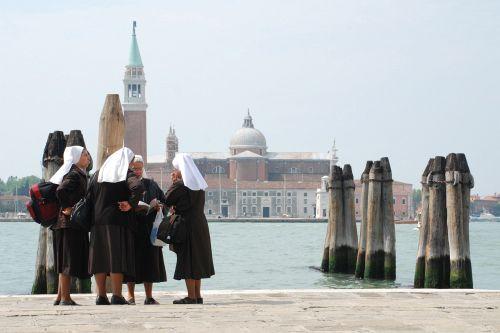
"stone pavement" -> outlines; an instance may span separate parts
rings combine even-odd
[[[94,306],[94,295],[75,295],[74,299],[83,306],[65,307],[52,305],[53,296],[0,296],[0,326],[3,332],[91,332],[112,331],[116,332],[149,330],[165,332],[346,332],[500,332],[500,291],[472,290],[427,290],[395,289],[331,290],[285,290],[233,291],[207,291],[204,295],[206,305],[173,305],[172,300],[184,294],[159,292],[155,296],[162,306]],[[145,295],[138,293],[136,300],[139,305],[143,300]]]

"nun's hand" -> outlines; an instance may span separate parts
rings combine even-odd
[[[157,212],[158,212],[163,209],[163,205],[162,204],[158,204],[158,206],[156,208]]]
[[[128,212],[132,208],[128,201],[121,201],[123,202],[118,202],[119,208],[122,212]]]
[[[62,212],[64,215],[69,216],[70,216],[72,211],[72,207],[68,207],[64,209],[63,208]]]

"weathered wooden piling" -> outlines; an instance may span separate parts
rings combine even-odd
[[[321,264],[321,270],[324,272],[329,272],[329,265],[330,249],[330,245],[332,233],[332,222],[329,216],[328,219],[327,230],[325,238],[323,256]],[[328,215],[328,217],[330,212],[329,210]]]
[[[420,222],[419,239],[414,279],[414,288],[423,288],[425,279],[425,256],[427,243],[429,235],[429,188],[427,180],[429,174],[433,163],[432,157],[428,162],[428,163],[422,175],[421,180],[422,190],[421,213]]]
[[[426,250],[425,275],[424,288],[449,288],[450,261],[448,239],[446,201],[445,168],[446,161],[444,157],[437,155],[434,159],[430,176],[428,177],[429,195],[429,235]]]
[[[333,166],[330,176],[329,185],[329,217],[321,267],[324,272],[343,273],[354,273],[356,265],[357,243],[357,234],[355,216],[355,197],[354,193],[355,189],[351,166],[346,164],[343,169],[337,166]]]
[[[338,235],[339,237],[337,242],[338,248],[345,263],[345,266],[343,270],[344,273],[354,274],[356,269],[357,249],[358,241],[355,210],[355,184],[351,166],[349,164],[345,164],[342,171],[343,204],[343,235]]]
[[[464,163],[465,157],[462,153],[462,167],[460,167],[457,154],[451,153],[446,157],[446,198],[447,222],[450,256],[450,287],[455,288],[472,288],[472,276],[470,258],[468,255],[467,243],[465,239],[466,235],[465,224],[468,224],[468,219],[464,215],[464,209],[463,192],[462,187],[470,188],[468,182],[466,169]]]
[[[343,199],[342,176],[342,169],[337,166],[333,166],[330,177],[329,186],[330,184],[329,197],[329,224],[331,224],[330,232],[331,232],[329,247],[329,272],[340,272],[345,269],[345,262],[341,247],[342,245],[342,239],[340,236],[343,232]]]
[[[384,279],[384,264],[385,258],[384,254],[383,231],[381,202],[382,188],[382,167],[380,161],[375,161],[370,170],[369,177],[368,196],[367,219],[366,246],[365,267],[364,278]]]
[[[382,169],[382,183],[381,190],[382,188],[381,201],[381,215],[383,227],[384,260],[384,279],[389,280],[396,280],[396,266],[395,233],[393,191],[392,184],[393,186],[392,172],[389,160],[387,157],[382,157],[380,161]]]
[[[474,186],[474,179],[470,171],[465,154],[461,153],[457,154],[459,169],[462,175],[462,195],[463,223],[464,245],[464,254],[467,259],[468,257],[468,263],[466,266],[466,276],[468,281],[470,281],[470,288],[474,287],[473,286],[473,282],[472,269],[470,258],[470,242],[469,233],[470,211],[470,194],[471,190]]]
[[[58,275],[55,269],[55,264],[53,248],[53,231],[49,228],[40,227],[38,247],[35,272],[35,279],[32,288],[32,294],[50,294],[57,293],[58,283]],[[63,155],[66,144],[66,140],[63,132],[58,131],[49,134],[44,150],[43,159],[43,179],[47,181],[54,175],[63,162]]]
[[[118,94],[108,94],[100,117],[99,128],[97,163],[97,168],[100,168],[106,159],[106,158],[119,149],[123,147],[124,141],[125,125],[123,113]]]
[[[356,264],[355,276],[358,278],[363,278],[364,276],[366,249],[367,216],[368,198],[368,193],[369,173],[373,163],[372,161],[367,161],[365,168],[362,174],[360,179],[361,183],[361,216],[360,233],[358,245],[357,259]]]

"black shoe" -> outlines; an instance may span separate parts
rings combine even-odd
[[[135,300],[135,298],[130,298],[126,301],[130,304],[128,305],[136,305]]]
[[[123,296],[121,296],[113,295],[111,299],[111,305],[130,305]]]
[[[80,305],[78,304],[72,300],[68,301],[60,301],[60,305],[63,306],[76,306]]]
[[[160,303],[155,300],[155,299],[151,297],[152,298],[146,298],[144,302],[144,305],[159,305]]]
[[[197,304],[203,304],[203,298],[197,298]]]
[[[60,300],[55,300],[53,303],[54,306],[58,306],[60,304]]]
[[[192,299],[188,297],[184,297],[186,298],[175,300],[174,299],[173,304],[197,304],[197,299]]]
[[[96,301],[96,305],[110,305],[109,298],[108,300],[107,296],[97,296]]]

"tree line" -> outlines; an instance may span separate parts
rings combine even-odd
[[[21,195],[28,196],[29,194],[29,188],[34,184],[41,182],[41,179],[33,175],[20,178],[15,176],[11,176],[5,181],[0,178],[0,195],[16,195],[16,186],[17,188],[17,195]]]

